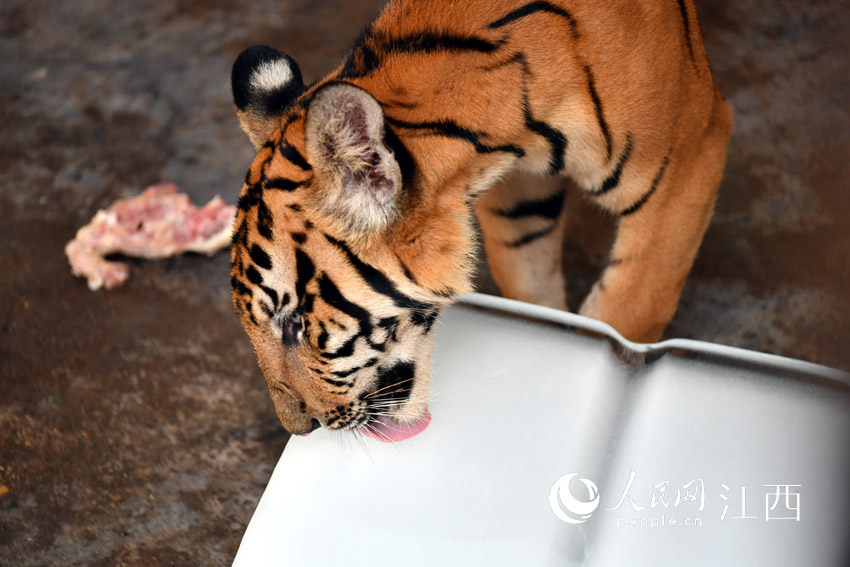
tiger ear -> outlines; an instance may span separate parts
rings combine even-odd
[[[331,83],[322,87],[314,94],[307,111],[305,130],[305,143],[308,161],[313,165],[321,182],[319,200],[325,211],[340,220],[353,236],[384,228],[397,214],[397,197],[402,187],[402,177],[398,161],[385,140],[385,118],[380,105],[367,91],[346,83]]]
[[[291,57],[271,47],[257,45],[245,49],[237,58],[232,68],[231,81],[234,101],[240,123],[255,148],[259,149],[279,124],[281,116],[286,109],[304,90],[300,69]]]

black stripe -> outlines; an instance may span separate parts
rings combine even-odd
[[[243,211],[247,211],[255,205],[261,202],[263,186],[267,181],[265,175],[265,171],[273,155],[271,151],[263,161],[260,168],[260,180],[256,183],[250,183],[251,172],[250,168],[246,174],[245,182],[246,186],[238,201],[238,208]]]
[[[401,171],[403,188],[411,189],[416,170],[415,163],[410,153],[395,133],[389,126],[385,124],[384,137],[384,142],[392,151]]]
[[[259,324],[255,317],[251,308],[251,307],[250,303],[246,302],[245,301],[244,308],[248,315],[250,322],[255,326],[259,326]]]
[[[612,140],[608,125],[604,117],[601,101],[595,87],[595,81],[591,70],[589,66],[584,67],[585,72],[588,85],[588,90],[594,106],[597,121],[605,139],[607,154],[607,159],[610,160],[612,156]]]
[[[510,219],[518,219],[530,217],[541,217],[547,219],[553,220],[557,219],[562,212],[565,198],[565,191],[563,190],[551,195],[540,199],[534,200],[521,201],[515,205],[510,209],[494,209],[493,212],[499,216]]]
[[[450,120],[440,120],[417,123],[413,123],[387,117],[387,121],[391,124],[398,127],[415,130],[429,130],[434,134],[464,140],[470,142],[478,153],[494,153],[499,152],[510,153],[520,158],[525,155],[525,151],[518,146],[511,144],[506,144],[494,146],[489,146],[480,140],[487,137],[486,133],[475,131],[461,126]]]
[[[271,212],[266,205],[264,201],[260,200],[258,204],[257,213],[257,230],[261,236],[268,240],[273,240],[273,235],[274,219]]]
[[[338,78],[345,79],[361,78],[370,74],[379,68],[381,64],[380,59],[371,47],[364,44],[354,48],[347,57]]]
[[[643,206],[656,190],[661,179],[662,178],[669,163],[670,155],[668,154],[664,159],[660,168],[656,176],[653,180],[649,190],[640,197],[637,202],[620,213],[623,216],[631,215],[637,211]]]
[[[356,270],[362,279],[367,282],[374,291],[391,299],[398,308],[422,310],[431,308],[432,304],[416,300],[400,292],[386,275],[372,266],[364,262],[348,248],[346,244],[328,235],[324,235],[327,240],[342,250],[347,256],[349,261]]]
[[[372,327],[370,319],[370,315],[367,310],[345,298],[333,281],[324,275],[318,277],[319,291],[320,295],[323,301],[332,307],[344,313],[350,317],[358,321],[359,325],[359,335],[370,336]]]
[[[417,33],[406,36],[389,38],[382,36],[374,36],[376,44],[390,52],[399,53],[432,53],[440,51],[457,51],[462,52],[467,51],[483,53],[491,53],[497,50],[500,44],[496,43],[474,36],[463,36],[448,34]]]
[[[362,336],[359,334],[355,334],[350,338],[334,352],[321,352],[321,357],[328,359],[333,359],[349,357],[353,355],[356,341]]]
[[[414,325],[424,327],[424,333],[429,333],[439,314],[439,309],[432,309],[432,310],[424,312],[415,311],[411,317],[411,321]]]
[[[265,303],[266,302],[260,302],[259,304],[262,312],[268,317],[271,318],[273,317],[274,313]]]
[[[250,266],[246,271],[246,276],[250,282],[259,285],[263,283],[263,276],[258,272],[254,266]]]
[[[352,78],[363,77],[369,74],[375,70],[380,66],[380,60],[372,48],[366,45],[366,42],[370,40],[372,28],[373,24],[370,23],[361,33],[357,38],[348,53],[344,61],[339,77],[342,78]]]
[[[410,270],[406,264],[399,258],[400,263],[404,274],[407,279],[414,284],[418,285],[418,283]]]
[[[277,292],[275,290],[263,285],[259,285],[260,289],[272,300],[273,304],[276,309],[278,308],[278,301],[279,301]]]
[[[231,286],[234,291],[239,295],[244,295],[249,297],[253,297],[253,293],[251,289],[245,285],[242,281],[235,277],[231,277]]]
[[[297,100],[289,112],[285,117],[282,122],[281,129],[281,135],[285,134],[289,126],[301,117],[299,110],[304,108],[304,100]]]
[[[549,174],[554,174],[560,172],[564,166],[564,154],[566,150],[567,142],[566,138],[561,132],[542,121],[537,120],[533,118],[528,101],[527,89],[523,109],[526,127],[537,134],[542,136],[551,144],[551,153],[549,169]]]
[[[516,240],[510,242],[505,245],[511,248],[518,248],[528,244],[548,235],[557,227],[557,223],[553,223],[552,225],[544,229],[530,233]]]
[[[301,169],[308,171],[313,169],[296,147],[289,145],[284,139],[278,147],[282,156],[289,161]]]
[[[303,297],[301,308],[302,308],[303,312],[308,313],[312,313],[314,305],[315,298],[314,294],[305,293]]]
[[[452,288],[448,287],[432,292],[444,298],[451,299],[455,298],[458,294],[458,292]]]
[[[690,35],[690,24],[688,12],[685,2],[685,0],[678,0],[679,9],[682,17],[684,30],[684,36],[691,60],[695,70],[699,74],[694,53]]]
[[[320,351],[324,351],[329,336],[326,328],[323,322],[321,320],[319,323],[320,333],[317,338],[317,346]]]
[[[260,196],[260,188],[256,185],[248,185],[238,200],[238,209],[242,211],[248,211],[259,202]]]
[[[252,261],[257,265],[262,268],[267,270],[271,269],[272,265],[271,260],[268,254],[257,244],[253,244],[251,248],[249,253]]]
[[[377,326],[387,332],[388,336],[387,340],[397,341],[398,318],[394,317],[390,317],[386,318],[383,318],[378,321]]]
[[[381,34],[372,34],[371,26],[363,32],[347,55],[338,76],[342,79],[362,78],[377,70],[382,64],[382,55],[378,52],[397,53],[423,53],[427,54],[443,51],[458,52],[491,53],[500,48],[501,42],[495,43],[476,36],[464,36],[449,34],[439,34],[422,32],[399,37],[391,37]]]
[[[523,68],[526,75],[530,76],[531,74],[527,59],[523,53],[515,53],[510,58],[480,67],[484,71],[492,71],[512,64],[519,63]]]
[[[291,233],[291,235],[292,239],[296,242],[302,244],[306,241],[307,237],[305,233],[301,232],[295,232]]]
[[[356,372],[368,367],[370,367],[374,365],[378,362],[378,358],[371,358],[365,363],[361,366],[356,367],[348,370],[342,371],[334,371],[332,374],[337,377],[342,378],[348,377]]]
[[[243,216],[236,230],[234,231],[232,239],[232,244],[240,244],[245,247],[247,247],[248,226],[245,217]]]
[[[548,2],[542,1],[535,1],[512,11],[503,17],[491,23],[488,27],[491,29],[497,29],[515,21],[533,14],[542,12],[554,14],[563,17],[568,23],[571,29],[571,33],[574,39],[578,37],[576,26],[576,22],[569,12]]]
[[[307,283],[312,279],[315,274],[315,266],[309,256],[300,249],[296,249],[295,253],[296,261],[296,271],[297,277],[295,286],[296,296],[296,301],[300,301],[304,296]]]
[[[287,191],[292,191],[301,186],[304,182],[291,180],[284,178],[267,178],[263,180],[263,187],[266,189],[273,189]]]
[[[630,157],[632,150],[632,140],[631,135],[627,136],[626,145],[616,166],[611,174],[603,183],[599,189],[589,191],[590,194],[596,196],[602,195],[613,189],[618,185],[622,171],[626,162]]]
[[[325,376],[320,376],[320,379],[327,383],[332,385],[336,387],[346,388],[347,389],[351,387],[353,384],[347,381],[336,380],[329,378]]]

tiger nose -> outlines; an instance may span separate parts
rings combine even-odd
[[[295,432],[291,432],[300,436],[306,436],[313,431],[321,427],[320,423],[316,418],[312,418],[309,423],[309,428],[301,431]]]

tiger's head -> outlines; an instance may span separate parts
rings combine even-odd
[[[269,47],[255,46],[244,51],[233,65],[232,89],[240,123],[258,152],[247,173],[234,226],[231,279],[234,306],[252,342],[279,420],[290,433],[302,434],[321,426],[337,430],[361,429],[379,418],[411,423],[424,415],[428,398],[433,326],[441,308],[469,289],[472,242],[469,206],[461,190],[432,190],[425,169],[386,123],[381,103],[361,86],[327,79],[305,88],[297,65],[290,57]]]

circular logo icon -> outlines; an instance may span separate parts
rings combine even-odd
[[[578,481],[583,484],[587,492],[587,499],[580,500],[573,495],[570,489],[570,482],[578,473],[570,473],[557,479],[550,490],[549,500],[552,511],[562,521],[573,524],[579,524],[588,520],[599,504],[599,492],[595,483],[588,479],[579,477]]]

